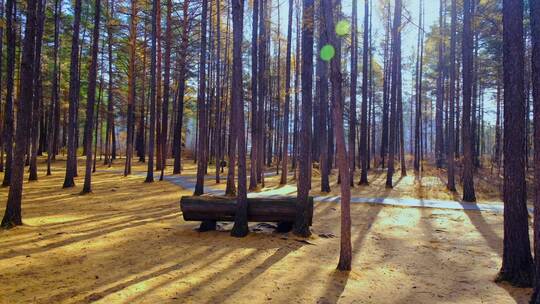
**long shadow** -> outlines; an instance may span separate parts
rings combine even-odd
[[[244,256],[227,266],[223,269],[211,276],[209,276],[190,286],[190,288],[183,291],[175,294],[175,297],[182,299],[201,290],[202,289],[212,284],[212,281],[218,280],[223,277],[225,277],[230,274],[230,272],[241,267],[245,263],[254,258],[260,253],[256,250]],[[143,293],[140,293],[135,296],[131,298],[131,302],[140,299],[141,299],[147,294],[158,288],[163,288],[167,285],[171,284],[171,282],[167,282],[162,284],[161,284],[145,290]],[[205,263],[199,267],[193,272],[209,267],[209,263]]]
[[[354,229],[358,225],[354,225],[354,220],[353,223],[353,242],[352,246],[353,262],[356,255],[360,253],[362,248],[363,243],[366,237],[384,206],[379,204],[369,204],[369,208],[363,218],[364,221],[358,229]],[[330,283],[326,287],[320,300],[322,300],[326,303],[336,303],[340,299],[348,281],[350,273],[348,272],[343,272],[336,270],[331,275]],[[382,197],[387,197],[391,191],[391,189],[386,189]]]
[[[397,302],[402,303],[419,303],[421,302],[417,297],[421,294],[430,294],[432,299],[438,297],[444,300],[454,302],[452,297],[454,296],[452,292],[443,295],[439,288],[435,285],[431,284],[430,289],[428,290],[417,289],[416,287],[407,293],[404,297],[400,298]],[[430,254],[414,253],[417,254],[422,254],[422,260],[424,263],[428,262],[441,268],[445,265],[449,263],[446,259],[440,256],[439,251],[446,249],[432,247],[429,251]],[[436,239],[432,232],[436,231],[430,221],[428,214],[432,213],[427,209],[420,209],[421,215],[420,214],[419,224],[424,232],[428,240]],[[429,275],[434,284],[442,284],[445,288],[445,290],[456,290],[457,281],[452,279],[452,274],[450,274],[443,280],[437,280],[431,275]],[[452,267],[456,268],[460,263],[454,261]],[[423,281],[419,281],[418,284],[424,283]],[[427,269],[428,273],[431,270]],[[411,260],[415,260],[412,257]]]
[[[205,302],[209,304],[216,303],[224,303],[230,297],[242,288],[249,284],[252,281],[271,267],[283,259],[292,252],[297,250],[302,247],[299,243],[294,243],[289,246],[282,247],[277,250],[272,255],[267,258],[259,265],[249,272],[240,277],[219,292],[209,300]]]
[[[485,220],[482,212],[467,210],[463,210],[471,222],[480,233],[492,250],[494,250],[498,255],[502,257],[502,249],[503,239],[496,233],[495,233],[491,227]],[[477,203],[463,202],[461,199],[458,192],[453,192],[453,200],[458,202],[464,209],[473,206],[477,206]],[[439,180],[445,184],[446,182],[444,178],[438,175]],[[479,207],[476,208],[480,209]]]
[[[215,262],[223,258],[226,254],[231,253],[224,250],[220,250],[222,251],[208,253],[206,250],[194,255],[191,255],[189,259],[184,260],[174,265],[151,272],[141,276],[138,276],[130,280],[116,284],[104,290],[87,295],[84,299],[85,302],[93,302],[130,287],[131,286],[145,281],[154,278],[165,275],[172,272],[182,269],[184,267],[192,261],[197,260],[204,257],[207,258],[212,255],[216,254],[216,256],[205,262],[205,264],[199,267],[203,267],[207,266],[207,264]],[[154,288],[145,290],[145,293],[149,292]],[[197,271],[197,268],[189,272]],[[184,275],[188,273],[183,273]]]
[[[59,242],[49,244],[37,248],[29,249],[25,250],[24,253],[16,252],[10,252],[6,254],[1,255],[0,258],[1,259],[11,258],[19,256],[41,253],[50,250],[69,245],[73,243],[91,239],[107,234],[144,225],[151,223],[174,218],[178,217],[178,214],[170,214],[170,211],[166,211],[161,214],[156,214],[157,217],[150,219],[138,221],[134,223],[128,223],[131,221],[127,221],[101,230],[95,231],[87,234],[66,239]]]
[[[35,230],[29,231],[24,239],[20,241],[19,237],[12,241],[7,241],[3,244],[10,247],[17,246],[39,241],[41,242],[60,237],[66,233],[75,234],[91,232],[97,229],[102,229],[103,227],[99,227],[99,224],[107,225],[106,227],[110,228],[116,226],[129,222],[137,220],[142,220],[149,217],[158,216],[174,213],[180,215],[180,213],[174,208],[166,206],[159,206],[141,212],[141,210],[131,210],[123,212],[116,211],[111,214],[105,214],[93,216],[83,219],[51,224],[31,226],[35,228],[44,228],[65,230],[69,230],[68,232],[60,231],[44,236],[34,236],[29,235],[37,232]],[[74,228],[85,227],[82,226],[90,223],[96,223],[98,227],[84,228],[79,230],[71,231]],[[108,222],[112,219],[115,222]]]
[[[328,304],[338,303],[347,284],[350,276],[350,272],[344,271],[334,270],[331,274],[328,283],[322,296],[319,298],[317,303],[321,302],[322,303],[330,303]]]
[[[482,212],[466,210],[463,211],[467,216],[476,229],[482,236],[491,249],[497,253],[498,255],[502,257],[502,248],[503,240],[491,227],[486,221],[483,216]],[[465,203],[460,200],[456,192],[454,195],[454,200],[457,200],[464,207],[471,204],[476,205],[476,203]]]

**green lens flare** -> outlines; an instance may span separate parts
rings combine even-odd
[[[346,20],[340,20],[336,25],[336,34],[340,36],[343,36],[349,34],[350,30],[350,23]]]
[[[333,46],[329,44],[326,44],[328,45],[323,46],[320,52],[320,56],[322,60],[326,61],[330,61],[335,55],[335,50]]]

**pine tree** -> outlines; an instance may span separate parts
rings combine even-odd
[[[6,207],[5,213],[1,223],[2,227],[7,228],[22,225],[21,203],[22,199],[24,171],[24,163],[26,144],[29,134],[30,120],[32,108],[32,102],[34,90],[34,80],[33,82],[35,49],[36,39],[37,19],[36,0],[27,0],[26,5],[26,20],[20,72],[21,82],[21,90],[16,132],[11,181]],[[10,2],[8,12],[14,8]]]
[[[525,173],[525,158],[526,154],[525,146],[525,118],[524,61],[523,25],[523,0],[503,0],[503,59],[504,81],[504,128],[505,132],[504,141],[504,187],[503,191],[504,205],[504,240],[502,265],[497,281],[506,281],[516,286],[528,287],[533,284],[532,259],[529,238],[528,218]]]

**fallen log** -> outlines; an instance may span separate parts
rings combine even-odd
[[[212,230],[212,222],[223,221],[234,221],[236,209],[236,197],[214,196],[182,196],[180,203],[181,210],[185,221],[202,221],[201,230]],[[270,198],[248,198],[248,221],[253,222],[275,222],[280,223],[279,227],[291,227],[295,220],[297,211],[297,199],[293,197],[274,197]],[[310,196],[308,205],[307,222],[312,225],[313,209],[313,198]]]

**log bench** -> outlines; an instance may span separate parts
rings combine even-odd
[[[235,218],[236,206],[236,198],[223,196],[182,196],[180,203],[180,207],[185,221],[202,221],[199,231],[204,231],[215,230],[217,221],[233,222]],[[278,223],[277,232],[286,232],[290,231],[296,218],[297,208],[297,199],[294,197],[273,197],[269,198],[248,198],[248,222],[274,222]],[[305,216],[307,217],[306,222],[312,225],[313,211],[313,197],[309,197],[308,205],[308,209]]]

